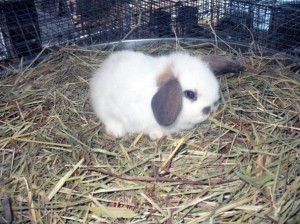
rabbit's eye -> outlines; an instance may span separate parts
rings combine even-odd
[[[189,99],[194,101],[197,100],[197,96],[195,92],[190,90],[186,90],[185,92],[184,90],[184,96]]]

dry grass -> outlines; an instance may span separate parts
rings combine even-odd
[[[103,126],[99,125],[90,107],[88,97],[88,82],[92,72],[109,53],[96,50],[73,48],[63,48],[53,53],[36,67],[9,72],[0,78],[0,196],[2,203],[0,207],[0,223],[10,218],[10,209],[14,223],[206,223],[300,223],[300,166],[299,161],[300,139],[300,77],[290,70],[291,66],[283,66],[283,57],[277,55],[266,57],[256,55],[251,52],[233,54],[234,51],[222,51],[214,46],[195,45],[191,46],[178,42],[176,46],[164,45],[141,49],[153,53],[161,53],[177,48],[184,48],[196,54],[205,54],[212,51],[217,53],[235,57],[248,68],[239,74],[222,76],[220,79],[224,102],[210,119],[191,130],[158,142],[150,141],[148,137],[140,135],[130,135],[118,140],[113,139],[103,133]]]

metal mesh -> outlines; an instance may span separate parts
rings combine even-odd
[[[90,45],[100,43],[105,43],[120,40],[124,38],[129,39],[181,37],[188,37],[206,39],[213,39],[215,34],[225,41],[244,43],[249,45],[255,43],[268,48],[282,51],[300,58],[300,0],[283,0],[279,1],[273,0],[258,1],[224,0],[166,0],[162,1],[154,0],[116,0],[112,1],[100,0],[1,0],[0,5],[0,60],[9,60],[20,59],[21,57],[32,58],[44,47],[59,44],[71,44]]]

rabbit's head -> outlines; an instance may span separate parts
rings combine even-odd
[[[219,83],[208,63],[197,57],[192,57],[189,55],[182,53],[170,54],[170,59],[169,64],[166,65],[166,69],[158,76],[157,80],[158,90],[152,99],[151,104],[154,116],[159,124],[166,127],[172,126],[179,129],[199,123],[207,119],[210,114],[215,111],[220,102]]]

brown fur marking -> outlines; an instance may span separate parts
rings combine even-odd
[[[160,86],[162,85],[167,81],[173,77],[173,73],[171,69],[172,65],[170,63],[161,73],[158,77],[157,80],[156,84],[158,85],[156,86]]]

